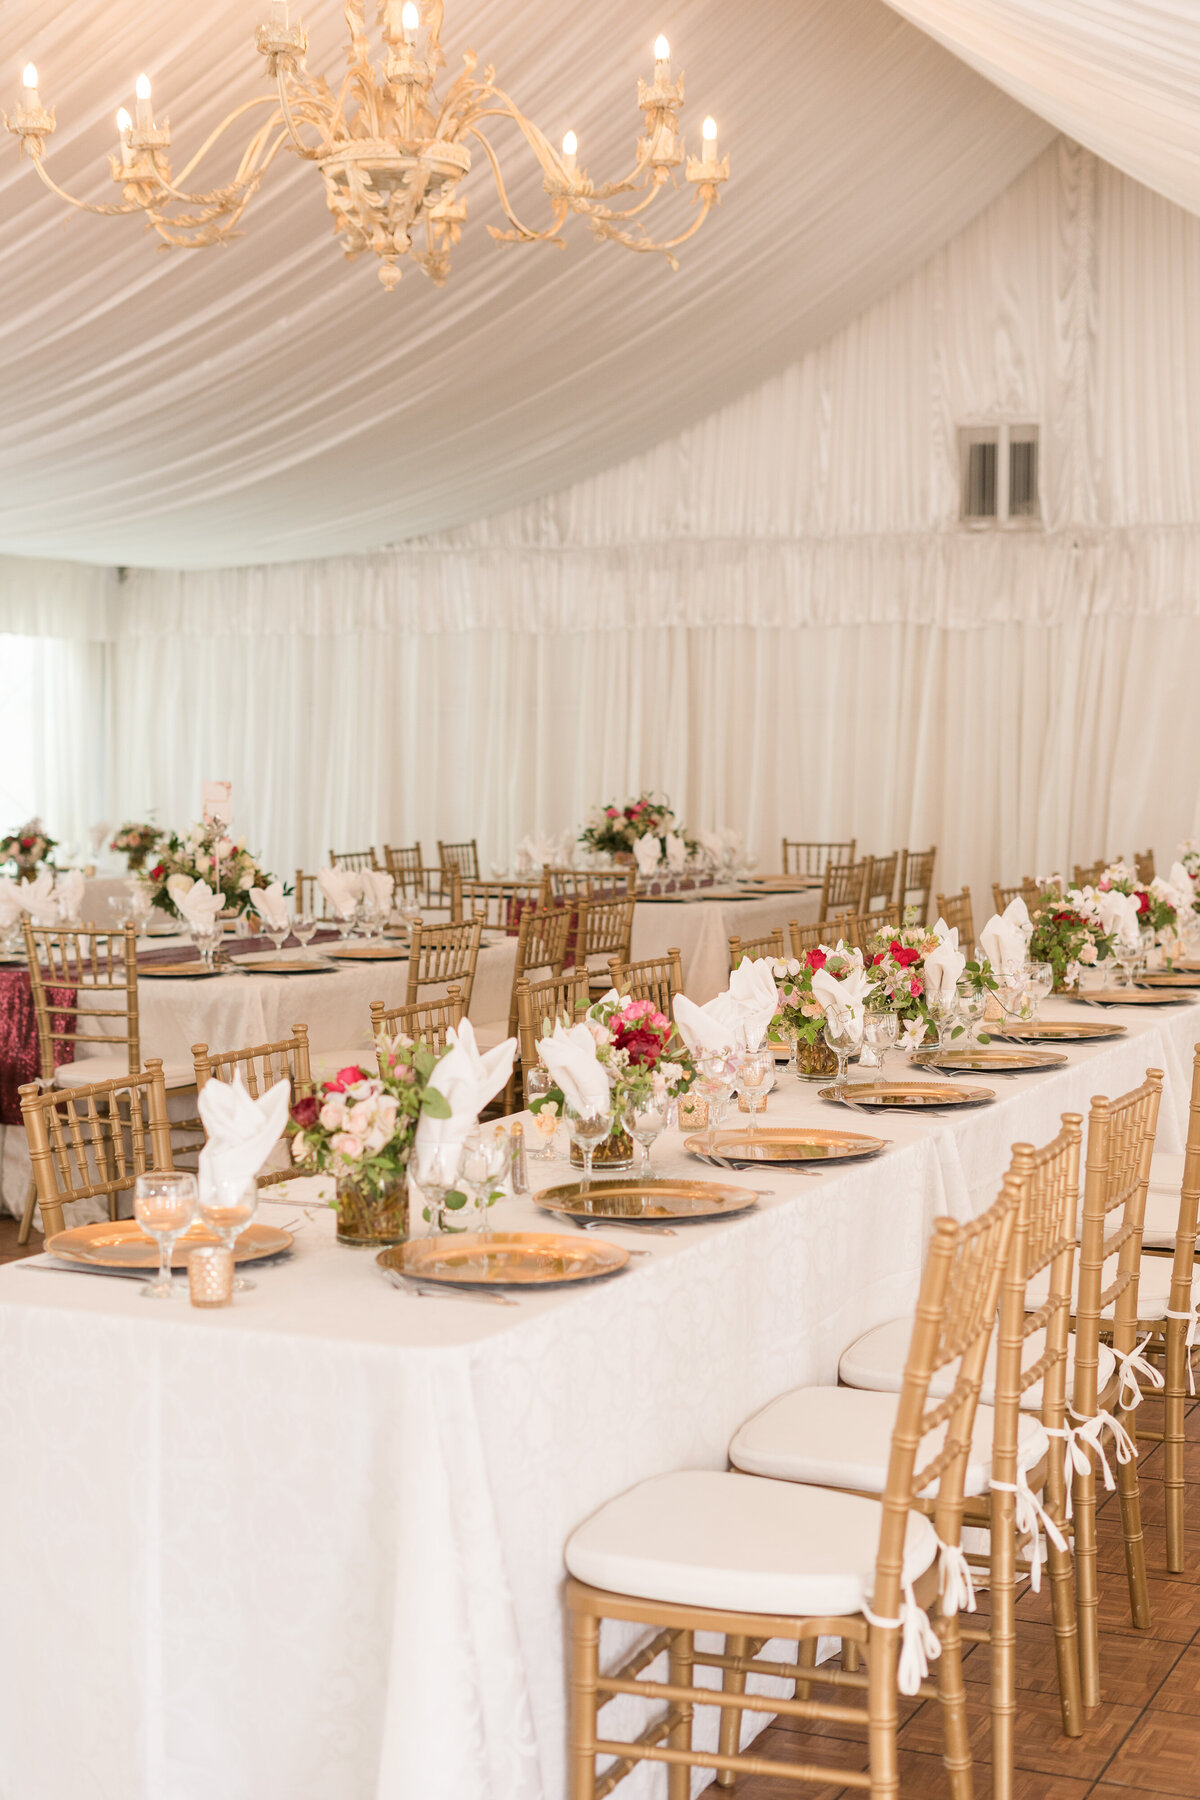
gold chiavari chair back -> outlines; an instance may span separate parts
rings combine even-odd
[[[1155,879],[1155,857],[1153,849],[1150,848],[1143,852],[1135,852],[1134,861],[1139,882],[1147,885]]]
[[[604,957],[606,973],[608,959],[615,955],[623,961],[629,960],[636,900],[631,894],[607,898],[582,897],[578,898],[574,961],[576,966],[586,965],[591,958]]]
[[[788,927],[791,958],[800,959],[810,950],[824,946],[833,947],[845,936],[845,919],[829,918],[802,925],[797,921],[790,921]]]
[[[1198,1207],[1200,1203],[1200,1043],[1194,1049],[1189,1118],[1179,1208],[1175,1223],[1170,1297],[1166,1321],[1155,1326],[1163,1341],[1165,1366],[1164,1419],[1164,1473],[1167,1568],[1172,1573],[1182,1573],[1185,1566],[1185,1418],[1194,1381],[1191,1365],[1192,1313]]]
[[[132,1188],[138,1174],[174,1167],[162,1064],[156,1059],[148,1059],[144,1072],[71,1089],[41,1091],[37,1083],[21,1086],[19,1095],[43,1231],[47,1240],[64,1229],[64,1206],[96,1196],[107,1200],[110,1219],[117,1219],[120,1196]]]
[[[422,1041],[438,1056],[448,1045],[448,1030],[459,1025],[464,1015],[464,1005],[460,988],[451,985],[443,997],[389,1008],[383,1001],[370,1002],[372,1032],[381,1074],[385,1072],[381,1047],[389,1039],[402,1035],[415,1041]]]
[[[786,875],[796,875],[807,879],[814,886],[822,883],[827,866],[831,863],[852,864],[855,858],[856,840],[833,842],[790,840],[784,837],[782,841],[781,872]]]
[[[731,972],[737,969],[744,959],[759,960],[766,957],[777,961],[785,956],[783,927],[778,927],[770,933],[754,938],[731,935],[729,939],[729,964]]]
[[[906,848],[901,853],[899,880],[896,897],[901,909],[901,919],[906,918],[910,907],[915,909],[915,923],[927,924],[933,885],[933,876],[936,859],[936,845],[924,851],[911,851]]]
[[[130,924],[115,930],[35,926],[26,918],[23,923],[29,973],[37,1028],[41,1079],[60,1086],[137,1072],[141,1064],[135,928]],[[103,1053],[77,1061],[79,1047],[103,1048]]]
[[[1007,886],[994,882],[992,887],[994,910],[1001,915],[1014,898],[1020,897],[1024,899],[1027,906],[1031,906],[1039,897],[1038,883],[1027,875],[1019,885]]]
[[[548,895],[551,900],[568,903],[580,898],[597,899],[619,898],[636,894],[637,880],[636,868],[618,869],[607,871],[581,871],[563,867],[549,866],[544,870],[544,878],[548,885]]]
[[[381,868],[376,851],[371,848],[366,850],[355,852],[336,852],[331,849],[329,853],[329,864],[332,868],[350,871],[377,870]]]
[[[513,879],[478,881],[461,878],[461,913],[463,917],[480,917],[486,929],[503,930],[508,935],[517,936],[521,919],[526,911],[545,905],[546,889],[544,879],[527,880]]]
[[[548,970],[553,976],[560,976],[565,965],[573,917],[568,908],[550,905],[528,907],[521,912],[517,929],[517,950],[514,967],[513,1004],[515,1008],[515,982],[535,970]],[[510,1023],[510,1035],[515,1030],[515,1009]]]
[[[898,930],[901,922],[899,905],[894,902],[874,912],[845,915],[839,922],[840,934],[848,945],[866,953],[874,936],[879,932]]]
[[[464,916],[462,894],[463,877],[456,868],[427,868],[423,870],[416,888],[406,893],[402,904],[420,907],[423,913],[435,913],[441,916],[438,922],[461,922]]]
[[[948,896],[939,893],[937,897],[938,916],[950,927],[958,930],[960,946],[969,952],[975,941],[971,893],[967,886],[960,893]]]
[[[894,851],[886,857],[871,857],[867,859],[867,867],[862,905],[858,910],[868,912],[874,908],[877,901],[886,907],[892,903],[895,897],[900,852]]]
[[[384,845],[384,860],[387,871],[393,874],[397,901],[419,892],[423,876],[425,872],[421,846],[419,842],[407,847]]]
[[[863,859],[845,864],[829,863],[825,868],[820,911],[823,918],[831,917],[835,912],[848,911],[856,913],[865,910],[865,893],[869,859]]]
[[[295,879],[294,902],[296,913],[317,919],[328,919],[330,915],[328,904],[319,884],[316,874],[307,874],[298,868]]]
[[[232,1082],[238,1075],[252,1098],[258,1098],[281,1080],[289,1081],[292,1101],[312,1094],[314,1087],[310,1066],[307,1024],[293,1024],[291,1038],[230,1052],[211,1052],[205,1043],[192,1046],[196,1086],[199,1093],[210,1079]],[[289,1159],[275,1168],[267,1167],[256,1176],[256,1183],[261,1187],[300,1177],[307,1172],[295,1166]]]
[[[668,1020],[673,1019],[672,1002],[676,994],[683,992],[681,949],[672,946],[663,957],[645,959],[635,962],[623,962],[617,957],[610,959],[609,969],[613,987],[634,1001],[650,1001]]]
[[[481,938],[482,927],[478,919],[429,926],[419,919],[411,927],[406,1001],[410,1005],[419,1000],[422,988],[455,983],[461,991],[464,1013],[469,1010]]]
[[[943,1611],[935,1572],[914,1581],[905,1561],[923,1496],[933,1492],[932,1523],[947,1559],[961,1554],[964,1487],[978,1401],[1015,1219],[1016,1193],[1007,1185],[989,1212],[966,1226],[939,1217],[933,1227],[914,1316],[879,1511],[869,1608],[837,1617],[805,1607],[796,1595],[770,1612],[736,1600],[745,1537],[753,1530],[763,1500],[777,1513],[785,1485],[799,1531],[807,1514],[827,1521],[830,1498],[847,1509],[853,1502],[799,1484],[767,1482],[736,1474],[657,1477],[598,1511],[568,1540],[566,1601],[571,1624],[571,1712],[569,1744],[574,1800],[606,1794],[641,1760],[667,1761],[678,1767],[715,1766],[724,1776],[771,1773],[771,1763],[740,1751],[740,1714],[767,1710],[808,1725],[815,1718],[865,1726],[870,1744],[870,1772],[854,1783],[882,1796],[899,1794],[897,1694],[901,1636],[910,1608],[933,1609],[940,1649],[938,1695],[945,1714],[947,1743],[968,1793],[970,1764],[958,1610]],[[653,1490],[667,1482],[682,1544],[699,1542],[707,1507],[720,1507],[724,1530],[735,1545],[729,1560],[714,1552],[687,1584],[695,1596],[710,1569],[721,1599],[664,1600],[662,1564],[671,1562],[670,1534],[656,1533],[658,1561],[643,1579],[635,1526],[643,1507],[655,1518]],[[646,1683],[638,1680],[661,1649],[668,1654],[668,1688],[651,1686],[649,1696],[669,1701],[666,1713],[633,1742],[599,1734],[597,1713],[615,1693],[637,1695]],[[615,1673],[600,1673],[598,1651],[599,1628],[603,1619],[633,1621],[660,1634]],[[695,1667],[722,1671],[720,1757],[693,1748],[693,1709],[718,1703],[713,1687],[693,1680]],[[819,1637],[840,1636],[847,1652],[835,1681],[835,1703],[812,1696],[811,1672]],[[786,1764],[783,1774],[838,1790],[845,1786],[846,1767]],[[746,1692],[746,1680],[759,1672],[795,1681],[792,1697],[766,1700]],[[800,1645],[794,1662],[766,1661],[759,1652],[777,1637]],[[588,1564],[620,1568],[628,1586],[608,1587],[586,1571]],[[837,1686],[866,1689],[866,1709],[850,1712]],[[596,1781],[597,1758],[615,1758],[615,1781]],[[670,1782],[673,1800],[691,1791],[686,1778]],[[725,1648],[707,1649],[699,1634],[716,1633]],[[928,1682],[906,1682],[906,1690],[932,1696]],[[712,1498],[717,1482],[729,1485],[723,1500]],[[693,1493],[697,1516],[681,1516]],[[869,1674],[854,1673],[865,1650]]]
[[[576,1023],[590,1003],[589,977],[584,969],[534,983],[523,979],[518,982],[516,992],[519,1051],[523,1081],[529,1070],[538,1064],[538,1044],[546,1024],[551,1028],[560,1020],[568,1025]]]
[[[1079,887],[1088,886],[1095,886],[1099,881],[1109,863],[1108,859],[1102,858],[1091,865],[1074,864],[1073,877],[1075,886]]]
[[[455,869],[464,880],[479,881],[480,871],[477,843],[474,838],[468,841],[454,842],[438,841],[439,861],[443,871]]]

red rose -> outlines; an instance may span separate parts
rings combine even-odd
[[[26,850],[31,849],[34,845],[35,839],[31,837],[22,837],[21,842],[21,847]]]
[[[165,872],[166,863],[160,862],[151,872],[150,879],[156,882],[161,880]]]
[[[315,1096],[305,1096],[295,1102],[291,1109],[291,1119],[302,1128],[308,1128],[317,1122],[321,1108],[321,1101]]]
[[[338,1071],[334,1079],[323,1084],[326,1094],[344,1092],[350,1087],[361,1081],[371,1079],[367,1072],[357,1065],[349,1065]]]
[[[1151,901],[1148,892],[1141,890],[1137,890],[1138,909],[1139,915],[1144,915],[1150,912],[1151,908]]]
[[[893,941],[890,947],[893,958],[901,967],[908,968],[921,960],[921,951],[916,948],[906,948],[897,941]]]
[[[810,971],[815,972],[825,967],[828,953],[824,949],[816,948],[806,953],[806,961]]]
[[[614,1047],[627,1051],[631,1065],[653,1067],[661,1056],[663,1045],[660,1036],[651,1029],[640,1024],[629,1027],[621,1027],[613,1034]]]
[[[605,816],[610,819],[619,817],[618,809],[614,807],[608,807],[605,811]]]
[[[910,983],[910,993],[913,998],[918,998],[922,991],[922,984],[919,979],[913,978]]]

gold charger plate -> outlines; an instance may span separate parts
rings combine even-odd
[[[1069,997],[1079,1004],[1092,1004],[1108,1006],[1145,1005],[1175,1005],[1186,999],[1186,995],[1178,991],[1159,991],[1141,986],[1133,988],[1092,989]]]
[[[241,956],[230,960],[235,967],[251,974],[277,975],[310,974],[336,972],[336,965],[319,959],[326,953],[321,952],[319,957],[307,958],[283,951],[278,957],[271,953],[264,955]]]
[[[976,1106],[989,1103],[996,1097],[993,1089],[960,1083],[916,1082],[876,1082],[851,1082],[845,1089],[831,1086],[818,1089],[818,1098],[883,1110],[916,1110],[946,1106]]]
[[[993,1052],[986,1048],[974,1050],[954,1049],[943,1052],[933,1049],[918,1052],[912,1059],[914,1067],[928,1068],[953,1072],[964,1070],[979,1072],[1013,1073],[1065,1066],[1070,1061],[1065,1053],[1032,1048],[1026,1049],[1004,1047]]]
[[[874,1156],[887,1147],[888,1140],[865,1135],[813,1127],[763,1127],[753,1131],[717,1131],[713,1146],[716,1155],[736,1166],[761,1164],[816,1163],[825,1165]],[[684,1149],[704,1159],[710,1154],[708,1137],[706,1133],[685,1138]]]
[[[1170,970],[1162,970],[1143,973],[1136,978],[1138,987],[1152,988],[1193,990],[1200,989],[1200,970],[1177,968]]]
[[[640,1181],[625,1178],[593,1182],[586,1190],[579,1181],[552,1187],[533,1194],[536,1205],[551,1213],[578,1219],[610,1219],[615,1222],[630,1223],[688,1219],[708,1219],[733,1214],[757,1205],[756,1191],[718,1182],[677,1180],[653,1178]]]
[[[553,1287],[593,1280],[615,1274],[629,1262],[629,1251],[583,1233],[567,1235],[497,1232],[416,1239],[382,1250],[375,1259],[381,1267],[426,1282],[458,1287]]]
[[[44,1247],[47,1254],[91,1266],[158,1269],[159,1247],[134,1220],[100,1223],[70,1228],[49,1239]],[[275,1256],[290,1248],[294,1241],[291,1232],[254,1221],[240,1235],[235,1244],[235,1262],[242,1263]],[[196,1247],[219,1243],[217,1236],[202,1225],[194,1225],[174,1244],[171,1267],[185,1268],[187,1255]]]
[[[323,954],[339,959],[356,960],[407,960],[408,953],[407,948],[402,949],[391,943],[363,943],[359,944],[330,945],[323,948]]]
[[[218,976],[223,972],[219,969],[210,968],[202,962],[189,961],[184,963],[172,964],[144,965],[139,962],[137,966],[137,978],[161,978],[166,979],[189,978],[202,978]]]
[[[1107,1022],[1087,1022],[1071,1020],[1034,1020],[1023,1024],[1011,1026],[989,1023],[986,1031],[992,1039],[1004,1039],[1018,1042],[1031,1040],[1074,1043],[1109,1039],[1126,1034],[1128,1029],[1125,1025]]]

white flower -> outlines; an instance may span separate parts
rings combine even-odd
[[[319,1115],[319,1122],[324,1129],[333,1132],[344,1130],[347,1117],[347,1110],[340,1098],[332,1097],[325,1101]]]
[[[294,1163],[301,1164],[307,1159],[309,1152],[309,1146],[304,1133],[299,1133],[293,1139],[291,1152]]]
[[[244,892],[250,891],[256,884],[255,872],[252,870],[240,877],[238,884],[239,891]]]
[[[1082,964],[1091,965],[1096,963],[1098,954],[1096,947],[1093,943],[1089,942],[1080,947],[1079,960]]]

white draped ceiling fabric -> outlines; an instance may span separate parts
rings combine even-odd
[[[610,94],[601,48],[664,25],[688,51],[689,87],[729,125],[738,181],[677,277],[611,249],[510,253],[482,243],[439,296],[407,281],[389,300],[367,270],[341,268],[295,170],[255,204],[243,244],[178,265],[105,224],[58,220],[5,175],[0,267],[23,269],[19,324],[0,314],[9,403],[0,422],[0,545],[32,560],[0,564],[0,630],[61,633],[46,666],[83,698],[43,754],[46,813],[79,836],[90,817],[69,760],[105,740],[107,809],[189,817],[204,777],[234,778],[250,838],[282,872],[355,842],[475,835],[502,862],[523,831],[564,826],[596,798],[659,784],[693,825],[742,825],[769,866],[781,835],[856,835],[868,849],[939,843],[939,885],[985,884],[1196,830],[1200,728],[1187,673],[1200,665],[1200,357],[1183,297],[1200,290],[1200,222],[1185,210],[1191,138],[1177,134],[1173,172],[1105,94],[1104,70],[1144,96],[1179,85],[1191,49],[1181,19],[1178,57],[1110,59],[1081,31],[1075,68],[1031,55],[1026,82],[1060,73],[1057,97],[1021,90],[1027,111],[948,53],[960,51],[998,85],[1015,5],[904,6],[947,50],[871,0],[745,8],[764,55],[729,59],[728,8],[693,4],[667,20],[635,4],[608,7],[602,45],[589,7],[557,9],[553,44],[520,34],[513,9],[463,3],[477,40],[508,49],[533,112],[578,51],[593,71],[571,117],[596,168],[616,161],[620,131],[591,156],[637,67],[633,52]],[[957,424],[1006,416],[1040,423],[1042,527],[974,533],[958,527]],[[214,67],[231,86],[228,21],[202,7],[174,123],[201,116]],[[132,30],[94,47],[101,73],[141,65]],[[995,16],[994,68],[953,38]],[[82,272],[69,302],[45,272],[70,244]],[[48,554],[127,564],[123,577],[37,563]],[[1152,13],[1168,45],[1168,8],[1089,7],[1114,23]],[[169,3],[148,23],[166,45],[181,22]],[[1087,95],[1107,143],[1082,148]],[[45,90],[70,111],[30,26]],[[1079,7],[1044,0],[1041,19],[1068,23]],[[71,158],[98,136],[94,103]]]

